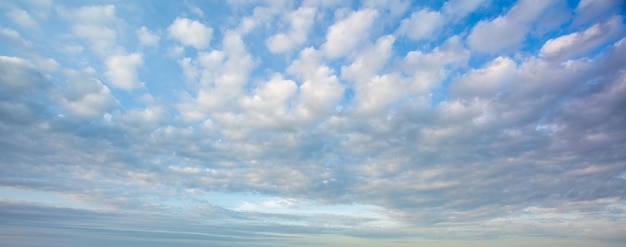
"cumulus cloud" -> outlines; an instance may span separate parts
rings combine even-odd
[[[364,6],[369,7],[375,8],[387,11],[389,12],[390,17],[396,17],[405,13],[410,6],[410,1],[404,0],[393,0],[389,1],[371,0],[366,0],[363,4]]]
[[[624,3],[619,0],[580,0],[575,10],[577,14],[576,19],[575,17],[574,22],[578,24],[582,24],[586,22],[597,20],[618,12],[620,7]]]
[[[143,64],[143,58],[142,54],[138,53],[131,53],[133,54],[118,55],[114,55],[107,58],[105,63],[107,68],[106,75],[108,79],[110,84],[114,87],[119,88],[126,90],[131,90],[136,88],[143,87],[143,82],[139,81],[137,74],[137,67],[142,66]]]
[[[196,20],[192,20],[187,18],[182,18],[178,17],[173,21],[171,25],[167,28],[169,37],[177,40],[181,43],[185,45],[193,46],[197,49],[201,49],[209,47],[213,32],[212,28],[206,26],[200,22]]]
[[[29,61],[22,58],[16,57],[0,56],[0,69],[3,70],[0,76],[0,81],[5,89],[13,91],[23,91],[32,90],[42,86],[47,81],[44,76],[36,71],[34,67]]]
[[[7,14],[7,16],[15,23],[24,27],[30,28],[34,28],[38,27],[38,23],[33,19],[29,13],[21,9],[18,8],[10,10]]]
[[[517,64],[512,60],[505,57],[498,57],[482,68],[472,70],[466,73],[461,77],[454,80],[450,87],[450,92],[453,96],[470,98],[477,97],[490,97],[498,94],[500,90],[503,90],[515,75]]]
[[[56,9],[59,15],[70,21],[72,24],[72,33],[76,36],[85,39],[90,42],[93,50],[98,54],[103,55],[111,51],[115,46],[117,38],[117,27],[123,23],[116,15],[114,5],[104,5],[102,6],[89,6],[77,8],[69,8],[61,7]]]
[[[102,117],[105,111],[112,109],[116,102],[115,98],[111,94],[110,90],[98,80],[92,78],[83,72],[67,70],[64,73],[67,79],[64,85],[65,89],[62,93],[60,100],[62,106],[70,112],[80,117],[94,118],[95,117]]]
[[[395,39],[392,35],[388,35],[379,38],[375,44],[365,48],[358,54],[351,65],[342,67],[341,72],[341,76],[344,78],[357,81],[361,81],[369,78],[381,69],[387,61],[391,55],[392,49]]]
[[[502,15],[492,20],[485,20],[481,21],[474,26],[467,40],[470,47],[475,50],[487,53],[495,53],[512,49],[519,47],[526,38],[534,22],[543,15],[546,11],[554,6],[557,2],[552,0],[548,1],[525,0],[519,2],[504,15]]]
[[[333,111],[335,106],[338,102],[343,92],[343,88],[333,70],[327,66],[321,63],[321,56],[320,52],[312,48],[307,48],[300,53],[300,57],[291,64],[287,70],[290,73],[295,75],[300,79],[302,83],[299,88],[300,92],[296,107],[296,113],[301,118],[308,121],[317,119]]]
[[[144,26],[141,27],[141,28],[136,31],[137,35],[138,38],[141,44],[145,46],[157,46],[159,42],[160,37],[157,35],[152,33]]]
[[[309,30],[313,24],[316,11],[316,9],[311,7],[302,7],[288,14],[286,18],[287,23],[290,23],[290,30],[285,33],[279,33],[268,38],[266,42],[269,50],[274,53],[282,53],[291,50],[306,41],[307,35]]]
[[[362,43],[362,41],[368,38],[369,31],[377,16],[378,16],[378,12],[374,9],[363,9],[352,13],[344,19],[338,21],[329,28],[326,37],[326,42],[322,45],[322,49],[329,58],[336,58],[346,55]]]
[[[402,21],[398,30],[398,34],[406,35],[410,38],[414,40],[419,40],[428,37],[441,28],[445,23],[445,18],[437,11],[426,9],[422,9],[415,12],[408,18]]]
[[[276,126],[280,124],[281,120],[284,122],[289,116],[289,102],[292,101],[298,88],[297,84],[293,81],[284,79],[279,75],[276,76],[255,90],[251,96],[243,98],[240,102],[243,108],[250,116],[251,120],[259,124],[259,126]]]
[[[552,39],[548,40],[541,49],[541,55],[547,58],[568,58],[585,52],[621,34],[624,30],[621,24],[623,17],[615,16],[603,23],[598,23],[581,32],[576,32]]]
[[[466,16],[478,8],[486,2],[486,0],[452,0],[445,3],[442,10],[443,13],[455,19],[460,19]]]
[[[48,5],[50,15],[35,15],[29,3],[19,5],[36,20],[49,20],[21,35],[22,26],[9,21],[0,27],[0,140],[0,225],[4,233],[0,245],[38,245],[42,242],[76,247],[85,243],[202,246],[209,244],[292,246],[304,243],[336,246],[349,241],[357,245],[410,246],[426,239],[435,245],[448,246],[452,237],[460,245],[512,246],[529,237],[536,246],[568,242],[564,246],[613,246],[624,241],[626,169],[624,148],[626,113],[626,41],[622,14],[608,9],[605,1],[578,3],[579,7],[560,1],[503,1],[488,7],[478,0],[412,5],[407,1],[367,1],[354,5],[339,1],[254,1],[247,5],[196,5],[205,14],[197,21],[183,15],[161,22],[140,11],[127,17],[133,3],[85,7],[55,2]],[[169,4],[154,3],[167,17],[180,14]],[[575,21],[592,4],[602,5],[587,20]],[[422,26],[417,17],[440,21],[435,28]],[[276,37],[282,34],[290,39],[285,51]],[[94,33],[77,36],[81,28]],[[149,48],[150,54],[135,51]]]

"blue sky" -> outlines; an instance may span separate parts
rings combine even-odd
[[[0,2],[0,245],[8,246],[442,246],[623,246],[626,241],[626,38],[624,3],[620,0],[559,0],[341,1],[276,1],[246,0],[212,1],[9,1]]]

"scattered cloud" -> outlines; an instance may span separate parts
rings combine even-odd
[[[136,33],[140,43],[145,46],[158,46],[160,38],[158,35],[152,33],[144,26],[143,26],[139,29],[138,29]]]
[[[193,46],[197,49],[201,49],[209,47],[213,32],[212,28],[206,26],[198,21],[185,18],[176,18],[173,22],[168,28],[168,33],[170,37],[177,40],[181,43],[185,45]]]
[[[406,35],[410,38],[414,40],[418,40],[426,38],[431,36],[435,31],[440,30],[445,23],[445,19],[439,12],[427,9],[422,9],[415,12],[408,18],[402,21],[398,30],[399,33]]]
[[[74,71],[69,70],[64,72],[67,80],[64,85],[64,91],[61,98],[61,105],[77,116],[94,118],[95,117],[102,117],[105,111],[111,109],[115,104],[115,99],[111,94],[110,90],[98,80],[92,78],[84,72]],[[121,75],[117,75],[114,77],[118,77]]]
[[[143,58],[142,54],[138,53],[131,53],[133,54],[121,55],[115,55],[111,56],[106,59],[106,75],[108,79],[110,84],[114,87],[119,88],[126,90],[131,90],[143,86],[143,82],[140,82],[137,75],[137,67],[143,65]]]
[[[474,26],[468,38],[468,45],[473,49],[480,52],[491,53],[506,52],[520,47],[533,27],[533,24],[552,10],[557,1],[545,1],[523,0],[518,2],[505,14],[491,20],[485,20],[481,21]]]
[[[12,21],[21,26],[29,28],[34,28],[38,27],[38,26],[37,22],[33,19],[29,13],[21,9],[17,8],[10,10],[7,14],[8,17],[12,19]]]
[[[444,4],[442,12],[456,19],[460,19],[465,17],[472,12],[488,2],[488,0],[452,0],[445,3]]]
[[[307,37],[308,32],[312,25],[315,17],[316,9],[309,7],[302,7],[288,14],[286,22],[291,24],[290,30],[285,33],[279,33],[267,39],[267,45],[270,51],[274,53],[280,53],[288,51],[305,42]]]
[[[378,16],[378,12],[374,9],[363,9],[352,13],[344,19],[338,20],[336,23],[329,27],[326,36],[326,42],[322,45],[322,49],[325,53],[325,54],[331,58],[337,58],[346,55],[358,46],[365,40],[368,38],[369,29]]]
[[[615,16],[603,23],[598,23],[581,32],[576,32],[552,39],[548,40],[541,49],[541,55],[542,55],[548,58],[568,58],[574,55],[586,52],[604,43],[608,40],[613,39],[624,33],[624,30],[621,24],[623,17]]]
[[[619,1],[486,1],[482,0],[414,3],[400,0],[349,4],[342,1],[230,1],[226,4],[190,1],[182,5],[165,3],[10,1],[2,5],[0,43],[0,246],[74,246],[93,245],[176,246],[299,246],[304,244],[378,246],[518,246],[622,246],[624,242],[626,167],[624,151],[626,112],[626,42],[623,13],[616,10]]]

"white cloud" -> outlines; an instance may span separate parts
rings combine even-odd
[[[137,75],[137,67],[143,65],[143,58],[142,54],[138,53],[131,53],[133,54],[121,55],[114,55],[107,58],[105,63],[107,68],[106,75],[111,86],[129,91],[136,88],[143,86],[143,82],[140,82]]]
[[[99,24],[103,25],[108,24],[116,19],[115,10],[116,9],[114,5],[104,5],[102,6],[88,6],[69,10],[59,9],[66,18],[70,18],[85,23],[95,24]]]
[[[259,245],[284,246],[294,243],[286,236],[313,233],[323,238],[389,246],[388,236],[406,238],[409,247],[414,237],[488,239],[504,234],[528,236],[537,234],[624,240],[623,190],[626,186],[623,145],[626,118],[626,37],[612,45],[613,40],[623,37],[623,20],[602,14],[595,21],[576,25],[568,15],[568,22],[559,25],[545,25],[555,7],[570,13],[576,7],[561,0],[561,5],[542,6],[542,2],[502,1],[466,19],[482,18],[492,26],[501,22],[515,30],[525,30],[530,42],[521,41],[525,49],[479,54],[465,40],[473,27],[458,21],[485,2],[450,0],[448,3],[430,1],[430,9],[442,6],[439,13],[406,1],[335,2],[332,8],[316,8],[313,25],[305,17],[300,24],[287,22],[302,17],[296,4],[326,4],[320,1],[281,1],[276,5],[259,0],[257,6],[218,6],[230,11],[226,16],[209,14],[208,5],[199,6],[206,14],[199,22],[210,24],[215,32],[203,50],[170,38],[166,42],[150,35],[168,36],[175,17],[164,22],[144,18],[143,14],[123,18],[132,21],[123,24],[115,15],[127,14],[136,4],[116,1],[116,7],[98,7],[84,12],[93,11],[94,20],[76,20],[84,17],[70,9],[75,19],[50,14],[37,30],[53,35],[25,34],[30,45],[14,45],[23,38],[14,30],[0,26],[0,50],[10,55],[0,56],[0,198],[3,185],[76,198],[92,206],[115,210],[123,225],[110,225],[111,215],[59,208],[34,208],[31,215],[23,204],[10,205],[0,200],[0,218],[88,214],[69,223],[94,224],[106,228],[145,229],[145,223],[156,227],[151,235],[176,230],[186,234],[166,241],[194,238],[206,245],[232,236],[232,243],[240,246],[260,239]],[[411,14],[437,14],[443,22],[436,30],[415,32],[418,42],[394,33],[405,17],[408,29]],[[289,39],[285,56],[270,54],[271,42],[266,38],[281,32]],[[99,34],[106,52],[75,54],[61,49],[93,45]],[[60,236],[83,236],[79,244],[95,241],[89,236],[51,229]],[[84,43],[71,32],[94,27]],[[132,50],[149,44],[153,57]],[[332,35],[337,42],[354,42],[331,50]],[[198,228],[197,219],[219,219]],[[375,21],[355,17],[375,13]],[[329,26],[349,34],[344,39]],[[28,9],[25,9],[37,20],[45,20]],[[84,68],[81,73],[61,66]],[[539,35],[538,27],[552,26]],[[411,11],[402,12],[404,4],[410,4]],[[312,25],[306,33],[295,29]],[[485,241],[488,245],[508,246],[500,243]],[[329,231],[342,236],[324,237]],[[344,236],[368,236],[365,240]],[[451,38],[436,44],[445,35]],[[54,219],[47,224],[60,226]]]
[[[405,0],[367,0],[363,2],[363,6],[376,8],[379,9],[383,9],[389,11],[389,15],[392,17],[396,17],[401,15],[405,13],[410,6],[411,5],[411,1]]]
[[[36,72],[35,68],[30,61],[18,57],[0,56],[0,79],[0,85],[7,89],[14,91],[23,91],[32,90],[43,85],[41,84],[45,81],[40,73]]]
[[[63,92],[59,100],[61,105],[75,115],[80,117],[93,118],[101,117],[105,111],[109,110],[115,105],[116,101],[108,88],[99,81],[82,72],[67,70],[64,73],[67,79]]]
[[[55,60],[51,58],[37,58],[33,60],[37,67],[43,71],[48,72],[53,72],[58,71],[61,67],[59,63]]]
[[[354,105],[355,111],[359,114],[370,115],[378,113],[386,107],[403,96],[407,96],[406,85],[406,80],[402,80],[397,74],[384,74],[386,75],[374,76],[366,81],[356,84],[356,93]]]
[[[454,19],[459,19],[463,18],[478,8],[484,3],[489,0],[450,0],[443,5],[442,12],[446,15],[451,17]]]
[[[316,11],[316,9],[311,7],[302,7],[292,12],[287,15],[286,20],[290,25],[290,30],[285,33],[279,33],[268,38],[266,42],[269,50],[274,53],[282,53],[293,49],[305,42],[310,28],[312,27]]]
[[[166,110],[160,105],[156,104],[152,104],[144,108],[130,110],[124,113],[122,120],[127,128],[135,128],[144,129],[148,126],[154,125],[166,118]]]
[[[197,97],[198,103],[207,109],[214,110],[223,110],[230,107],[229,102],[232,102],[242,95],[243,86],[247,83],[248,75],[255,65],[240,36],[234,32],[228,32],[225,36],[222,44],[223,48],[223,52],[213,52],[205,54],[200,61],[204,66],[202,71],[201,78],[202,87]]]
[[[470,52],[464,48],[459,36],[453,36],[444,42],[441,46],[437,47],[427,54],[420,51],[412,51],[407,54],[401,64],[404,72],[411,76],[410,83],[406,89],[415,94],[423,94],[427,92],[432,88],[440,83],[447,76],[447,71],[466,66],[470,56]]]
[[[284,79],[279,75],[277,75],[269,81],[263,84],[258,88],[254,90],[252,95],[242,99],[241,103],[245,108],[251,112],[265,114],[280,113],[284,114],[288,107],[287,100],[293,96],[297,89],[297,84],[293,81]]]
[[[497,57],[482,68],[478,69],[474,69],[455,79],[450,86],[450,94],[454,97],[463,97],[467,98],[480,97],[492,97],[498,94],[499,90],[503,90],[515,75],[516,71],[516,66],[515,62],[508,58],[504,57]]]
[[[603,18],[619,11],[621,4],[622,10],[624,5],[623,0],[580,0],[575,10],[577,15],[575,19],[574,18],[574,23],[581,24],[589,21],[593,21],[599,18]]]
[[[378,39],[376,44],[366,47],[357,55],[352,64],[348,66],[343,66],[341,69],[341,77],[347,79],[357,81],[368,79],[379,71],[387,62],[392,52],[392,48],[395,38],[391,35],[387,35]]]
[[[79,37],[84,38],[91,42],[93,50],[100,54],[104,55],[113,47],[116,41],[117,34],[114,30],[107,27],[94,25],[86,25],[78,24],[72,27],[72,31]]]
[[[240,35],[234,31],[227,31],[222,42],[223,50],[213,50],[209,52],[201,52],[196,60],[189,58],[184,58],[179,62],[194,91],[195,98],[189,100],[177,106],[186,120],[191,121],[201,120],[212,113],[218,114],[219,112],[231,110],[236,106],[231,103],[235,102],[244,95],[244,87],[248,80],[248,76],[256,64],[252,57],[248,52]],[[195,79],[199,76],[199,80]]]
[[[489,53],[506,52],[519,47],[525,39],[531,29],[531,25],[540,17],[552,6],[559,3],[553,0],[524,0],[519,2],[505,15],[500,16],[492,20],[485,20],[481,21],[474,26],[467,40],[470,47],[475,50],[480,52]]]
[[[178,17],[174,21],[168,28],[169,37],[173,38],[185,45],[189,45],[194,47],[197,49],[201,49],[209,47],[213,32],[212,28],[206,26],[196,20],[191,20],[186,18],[182,18]]]
[[[367,40],[371,26],[378,15],[377,11],[374,9],[364,9],[352,13],[346,18],[338,21],[329,28],[326,37],[326,41],[322,46],[322,50],[328,57],[333,58],[344,56],[363,43],[364,40]]]
[[[111,52],[115,49],[118,28],[123,24],[123,20],[119,19],[115,13],[115,5],[105,5],[103,6],[91,6],[72,9],[68,9],[64,7],[60,7],[56,8],[58,14],[73,23],[71,29],[73,34],[78,37],[85,39],[91,43],[92,50],[101,55],[105,55]]]
[[[312,48],[306,48],[300,53],[300,57],[291,64],[287,70],[291,74],[296,75],[302,83],[299,88],[299,95],[295,107],[295,112],[299,119],[307,121],[315,120],[333,111],[335,106],[341,98],[344,89],[335,75],[333,70],[327,66],[321,63],[321,56],[320,52]]]
[[[312,6],[324,8],[330,8],[335,7],[335,8],[340,5],[344,5],[346,4],[345,1],[339,0],[319,0],[317,1],[303,1],[303,6]]]
[[[15,42],[18,42],[23,44],[25,42],[21,36],[18,32],[12,29],[8,28],[0,27],[0,35],[4,36],[6,38],[10,39]]]
[[[276,75],[269,81],[264,83],[254,90],[252,95],[245,97],[240,100],[240,104],[245,113],[248,115],[250,121],[256,123],[254,124],[260,127],[281,127],[280,124],[288,120],[290,111],[290,101],[294,100],[295,94],[298,88],[297,84],[293,81],[283,79],[281,75]]]
[[[147,46],[158,46],[159,41],[160,37],[157,35],[152,33],[144,26],[143,26],[137,30],[136,33],[139,40],[142,45]]]
[[[402,20],[397,32],[402,35],[406,35],[410,38],[414,40],[420,40],[430,36],[436,31],[440,29],[445,23],[445,18],[439,12],[428,9],[422,9],[411,14],[409,18]]]
[[[605,22],[596,24],[581,32],[576,32],[548,40],[541,49],[540,54],[547,58],[568,58],[588,51],[607,41],[608,40],[617,36],[623,32],[622,21],[623,18],[619,16],[614,16]]]
[[[21,26],[29,28],[34,28],[38,27],[38,23],[33,19],[29,13],[21,9],[17,8],[11,10],[7,13],[7,17],[8,17],[15,23]]]
[[[501,16],[491,21],[481,21],[474,27],[468,39],[468,43],[471,48],[482,52],[495,53],[519,45],[525,38],[528,30],[525,25],[513,22],[502,16]]]

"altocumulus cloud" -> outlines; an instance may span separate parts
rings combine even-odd
[[[189,1],[185,3],[96,1],[74,3],[38,1],[4,1],[0,9],[0,246],[118,246],[298,246],[308,244],[327,246],[538,246],[622,246],[626,241],[626,35],[623,0],[586,1],[485,1],[481,0],[422,3],[411,1],[232,1],[220,2]]]

